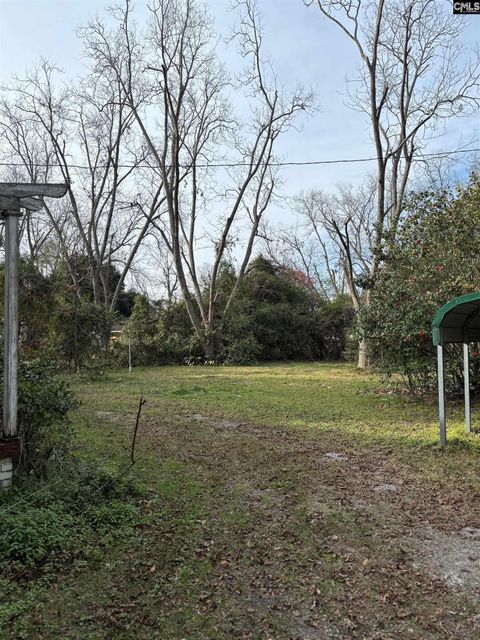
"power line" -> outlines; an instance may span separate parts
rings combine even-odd
[[[383,159],[376,156],[361,158],[332,159],[305,161],[286,161],[278,162],[260,163],[260,166],[268,165],[274,167],[301,166],[314,166],[323,165],[346,164],[363,163],[375,161]],[[475,148],[471,149],[462,149],[439,152],[426,153],[412,160],[417,162],[429,158],[442,158],[458,154],[473,153],[480,152],[480,148]],[[246,167],[250,166],[251,162],[228,162],[224,163],[201,163],[196,165],[197,168],[227,168]],[[125,169],[139,168],[155,170],[159,168],[148,164],[128,165],[119,163],[118,168]],[[39,168],[60,168],[64,166],[57,163],[35,163],[30,167]],[[9,167],[25,167],[25,163],[15,162],[0,162],[0,166]],[[88,165],[71,164],[67,165],[69,169],[92,170]],[[94,169],[105,169],[112,165],[97,165]],[[189,165],[181,165],[180,168],[188,168]],[[172,165],[167,165],[168,169]]]

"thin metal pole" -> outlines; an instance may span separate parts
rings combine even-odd
[[[445,403],[445,392],[444,369],[444,364],[443,345],[438,345],[437,348],[438,381],[439,414],[440,437],[441,445],[446,446],[446,426]]]
[[[131,340],[129,337],[128,344],[128,355],[129,369],[129,373],[133,372],[132,371],[132,361],[131,344]]]
[[[466,429],[467,433],[471,433],[471,417],[470,394],[470,389],[469,366],[469,347],[468,342],[464,342],[463,346],[464,350],[464,385],[465,407],[465,417]]]
[[[18,345],[18,225],[19,211],[2,212],[5,220],[5,270],[4,287],[5,291],[4,314],[4,398],[3,421],[3,436],[7,438],[17,436],[17,379]]]

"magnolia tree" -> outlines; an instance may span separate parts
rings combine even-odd
[[[110,13],[117,26],[109,27],[101,20],[95,20],[82,32],[97,77],[111,76],[120,89],[121,102],[148,152],[152,189],[160,194],[158,214],[153,221],[156,232],[172,257],[179,289],[185,301],[191,323],[207,357],[215,357],[216,336],[245,276],[263,216],[274,197],[278,178],[274,163],[277,140],[295,124],[298,115],[313,108],[313,96],[299,87],[289,93],[280,86],[272,69],[263,59],[263,33],[253,0],[241,0],[235,3],[240,22],[232,37],[247,66],[240,78],[232,78],[219,58],[219,40],[212,27],[212,20],[204,6],[195,0],[154,0],[149,7],[149,20],[145,30],[135,26],[132,3],[128,0]],[[217,285],[222,262],[233,253],[239,258],[240,266],[230,296],[225,300],[218,295]],[[152,220],[151,213],[140,198],[134,204],[147,220]],[[242,106],[242,117],[232,108],[233,93]],[[210,261],[208,269],[198,267],[201,254]]]
[[[480,182],[478,174],[473,174],[469,183],[453,192],[447,189],[421,192],[408,200],[406,204],[408,216],[400,223],[394,243],[387,243],[385,259],[378,271],[376,285],[372,293],[369,307],[364,310],[363,324],[370,341],[372,353],[376,363],[389,375],[401,371],[411,391],[426,391],[436,384],[436,361],[431,332],[431,322],[437,310],[453,297],[478,290],[480,278],[478,256],[480,249],[479,227],[480,223]],[[449,388],[461,388],[462,363],[460,358],[447,358]],[[474,350],[474,366],[479,373],[478,349]]]

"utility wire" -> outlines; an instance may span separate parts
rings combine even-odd
[[[370,157],[339,159],[331,159],[307,161],[291,161],[260,163],[260,166],[284,167],[289,166],[309,166],[363,163],[375,161],[384,159],[374,156]],[[480,152],[480,148],[474,148],[472,149],[463,149],[426,153],[412,160],[417,162],[428,158],[441,158],[459,154]],[[195,166],[198,168],[225,168],[246,167],[250,166],[251,162],[227,162],[223,163],[200,163]],[[128,165],[119,163],[118,168],[126,169],[141,168],[157,170],[157,167],[148,164]],[[35,163],[30,166],[38,168],[42,167],[57,168],[64,166],[57,163]],[[25,163],[15,162],[0,162],[0,166],[9,167],[25,167]],[[72,164],[68,164],[69,169],[91,170],[93,168],[86,165]],[[94,169],[105,169],[112,165],[97,165]],[[180,165],[181,168],[187,168],[191,165]],[[172,168],[168,164],[166,168]]]

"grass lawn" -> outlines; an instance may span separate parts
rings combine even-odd
[[[147,489],[132,531],[81,560],[64,564],[55,574],[34,577],[0,602],[0,637],[47,639],[266,639],[277,640],[344,639],[480,639],[480,434],[464,435],[461,407],[450,407],[447,448],[439,448],[435,403],[414,401],[378,391],[380,381],[347,365],[323,364],[276,364],[252,367],[166,367],[111,373],[95,381],[74,381],[81,405],[74,416],[78,457],[117,471],[128,464],[131,437],[140,395],[145,397],[132,476]]]

